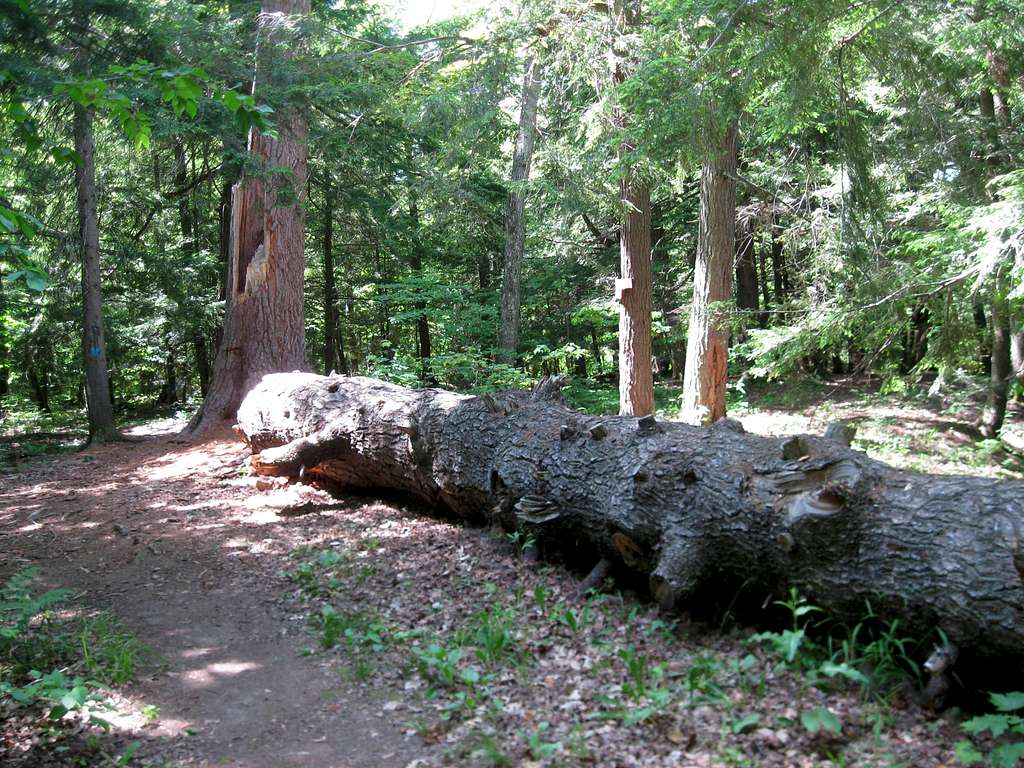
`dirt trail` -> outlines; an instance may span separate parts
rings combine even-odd
[[[141,739],[138,763],[160,760],[172,765],[271,768],[288,765],[327,768],[407,766],[419,750],[418,741],[381,713],[380,692],[355,685],[302,653],[304,641],[283,597],[282,579],[267,578],[288,567],[287,552],[303,539],[304,518],[283,518],[237,472],[245,456],[243,445],[226,434],[197,446],[176,440],[169,424],[162,431],[141,434],[138,442],[101,446],[79,454],[34,462],[17,473],[0,474],[0,578],[26,565],[38,565],[46,584],[82,590],[85,606],[110,609],[160,656],[159,670],[128,687],[126,694],[137,709],[149,704],[159,707],[159,721],[147,727],[140,718],[124,720],[108,751],[116,754],[117,744]]]

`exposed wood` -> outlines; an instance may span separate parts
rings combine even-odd
[[[232,190],[227,286],[228,297],[224,331],[213,368],[212,383],[197,426],[201,430],[233,417],[244,395],[268,372],[306,368],[304,330],[304,197],[307,167],[307,123],[296,108],[285,106],[275,114],[279,138],[273,139],[252,130],[249,137],[249,154],[271,175],[247,175]],[[290,56],[296,32],[294,17],[309,14],[310,0],[263,0],[259,23],[258,80],[278,77]]]
[[[688,330],[686,364],[680,413],[682,419],[692,424],[712,423],[725,416],[729,331],[729,314],[722,304],[732,299],[732,269],[735,244],[735,176],[737,160],[737,130],[735,124],[730,124],[711,146],[702,168],[697,260],[694,276],[694,291]]]
[[[594,417],[572,411],[548,393],[515,392],[475,397],[437,390],[413,390],[376,380],[295,373],[268,375],[246,399],[239,412],[239,430],[255,452],[252,465],[259,474],[304,477],[332,487],[399,491],[471,520],[528,529],[544,547],[574,541],[597,562],[604,558],[647,575],[653,595],[665,606],[723,594],[742,585],[780,596],[792,585],[833,618],[859,620],[869,600],[878,616],[900,620],[901,632],[935,643],[940,628],[957,647],[984,656],[1024,657],[1024,597],[1021,540],[1024,529],[1024,481],[924,475],[894,469],[830,439],[803,435],[801,457],[784,458],[783,440],[746,434],[728,418],[709,428],[630,417]]]

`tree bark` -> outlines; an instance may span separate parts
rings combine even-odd
[[[417,356],[420,361],[420,379],[425,382],[436,384],[436,380],[430,369],[430,360],[432,353],[432,347],[429,320],[426,302],[418,299],[414,304],[414,308],[417,312],[415,325],[416,331],[416,342]],[[409,209],[412,231],[412,241],[410,259],[410,266],[416,278],[422,278],[424,265],[423,258],[423,247],[419,232],[420,219],[417,201],[414,193],[410,191]]]
[[[238,414],[241,433],[254,452],[253,465],[257,473],[298,477],[334,488],[395,490],[474,521],[528,528],[544,548],[574,542],[593,564],[605,557],[647,576],[653,596],[666,608],[697,598],[731,593],[740,586],[779,596],[792,586],[835,620],[862,618],[868,600],[877,616],[900,620],[900,630],[929,642],[941,628],[955,644],[984,656],[1024,656],[1024,482],[900,472],[830,439],[804,436],[784,440],[746,434],[730,419],[706,429],[645,418],[588,416],[571,410],[552,397],[553,382],[546,381],[532,394],[520,392],[475,397],[437,390],[412,390],[378,380],[294,373],[269,375],[247,397]]]
[[[214,366],[210,392],[203,406],[199,430],[233,417],[243,397],[267,372],[306,369],[304,330],[304,227],[302,199],[306,185],[307,157],[305,120],[294,105],[277,111],[278,140],[250,131],[248,151],[270,174],[247,176],[233,187],[229,244],[228,303],[223,335]],[[271,87],[280,76],[279,67],[289,59],[293,35],[290,19],[310,12],[310,0],[263,0],[259,21],[259,76]]]
[[[753,324],[757,322],[760,307],[759,284],[754,249],[754,236],[752,223],[747,220],[738,236],[738,246],[735,265],[736,275],[736,300],[737,308],[745,313],[744,318],[746,323]]]
[[[324,186],[323,253],[324,291],[323,295],[324,309],[324,371],[329,374],[335,370],[335,360],[338,347],[338,313],[333,250],[333,229],[334,195],[330,179],[326,179]],[[343,365],[342,372],[347,373]]]
[[[519,338],[521,300],[521,273],[525,242],[525,223],[524,216],[526,193],[524,186],[529,177],[535,140],[538,105],[542,74],[541,66],[532,56],[527,62],[523,85],[519,127],[514,148],[510,187],[506,204],[505,221],[505,243],[499,335],[499,360],[510,365],[515,364]],[[481,288],[485,287],[481,276]]]
[[[116,436],[109,378],[102,306],[98,221],[95,174],[95,144],[93,130],[93,110],[76,104],[74,108],[74,142],[79,161],[76,167],[76,173],[81,263],[81,278],[83,305],[83,351],[86,381],[86,395],[90,442],[110,440]]]
[[[1011,363],[1011,343],[1010,322],[1005,299],[1002,295],[1002,286],[997,278],[993,293],[993,298],[991,310],[992,336],[989,395],[978,426],[985,438],[996,438],[1001,431],[1005,416],[1008,398],[1009,381],[1013,374]]]
[[[620,414],[642,416],[654,413],[654,403],[651,330],[652,326],[651,215],[650,188],[638,175],[635,168],[626,168],[619,183],[619,195],[623,211],[623,221],[620,236],[620,276],[617,282],[615,298],[619,303],[618,353]],[[614,0],[609,7],[614,28],[621,34],[636,24],[638,11],[634,3],[627,0]],[[627,80],[632,62],[633,51],[619,49],[622,41],[616,40],[612,52],[612,82],[617,87]],[[628,127],[628,117],[624,109],[617,107],[612,120],[621,132]],[[620,160],[635,148],[625,140],[620,149]]]
[[[735,187],[737,156],[737,128],[732,123],[710,149],[702,169],[698,251],[694,282],[694,293],[689,324],[686,366],[680,415],[689,424],[712,423],[725,416],[729,329],[728,324],[728,311],[721,308],[720,303],[729,301],[732,296],[732,262],[735,245]]]

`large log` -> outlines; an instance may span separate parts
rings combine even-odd
[[[901,472],[835,440],[804,435],[786,440],[746,434],[738,423],[726,419],[707,429],[646,418],[588,416],[566,407],[549,381],[533,393],[469,396],[433,389],[413,390],[369,378],[326,377],[297,373],[268,375],[245,399],[238,414],[239,429],[254,452],[254,466],[259,473],[314,478],[340,487],[400,491],[467,518],[527,527],[544,541],[583,543],[595,562],[607,558],[648,576],[653,596],[666,608],[727,584],[748,583],[780,596],[792,585],[833,617],[858,619],[869,601],[878,615],[899,619],[901,630],[931,643],[941,628],[951,641],[981,657],[1024,658],[1024,555],[1021,551],[1024,482]]]

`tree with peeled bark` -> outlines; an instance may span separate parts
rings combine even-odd
[[[732,274],[735,245],[735,194],[737,159],[737,127],[731,122],[719,136],[711,138],[707,155],[702,166],[697,256],[694,275],[694,291],[689,323],[686,361],[680,417],[689,424],[713,423],[725,416],[729,333],[729,312],[721,306],[732,298]]]
[[[499,360],[508,364],[515,364],[519,338],[521,303],[521,273],[525,244],[525,222],[524,217],[526,193],[523,187],[529,177],[535,140],[538,106],[542,77],[542,67],[535,56],[527,59],[523,84],[519,125],[513,155],[510,186],[505,211],[505,242],[499,334]]]
[[[652,294],[651,255],[651,210],[650,189],[634,168],[626,168],[619,182],[619,198],[622,209],[622,226],[620,234],[620,275],[616,283],[615,297],[619,304],[619,412],[623,415],[645,416],[654,412],[651,328]],[[608,6],[615,38],[612,47],[612,83],[617,87],[626,82],[630,72],[631,52],[623,48],[623,37],[628,29],[637,25],[640,11],[638,2],[616,0]],[[628,128],[628,118],[624,109],[617,107],[613,116],[615,127],[622,133]],[[636,148],[624,140],[620,152],[620,162]]]
[[[305,191],[307,167],[306,122],[297,105],[289,105],[277,111],[277,139],[250,130],[248,150],[252,160],[260,166],[259,173],[249,173],[232,190],[227,282],[227,303],[224,331],[214,366],[210,390],[200,415],[199,431],[233,417],[246,393],[268,372],[306,369],[304,330],[304,223],[302,199]],[[254,91],[282,84],[286,78],[280,73],[293,57],[299,21],[310,12],[310,0],[264,0],[257,24],[259,43]]]
[[[77,154],[76,181],[83,310],[83,326],[82,347],[85,371],[86,397],[90,442],[101,442],[117,437],[110,386],[102,304],[99,235],[95,166],[94,109],[75,103],[73,119],[74,146]],[[90,26],[90,16],[87,4],[78,1],[74,11],[77,26],[82,34],[87,34]],[[75,64],[79,74],[84,74],[87,64],[87,54],[84,45],[78,44],[75,56]]]

